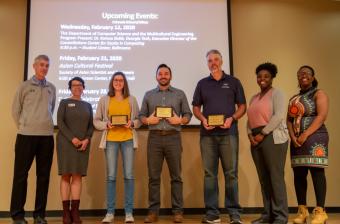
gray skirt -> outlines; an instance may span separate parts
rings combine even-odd
[[[65,137],[61,134],[58,133],[57,138],[57,153],[58,169],[58,173],[59,175],[70,174],[78,174],[83,176],[87,176],[87,172],[89,157],[90,144],[89,143],[85,151],[78,151],[76,147]]]

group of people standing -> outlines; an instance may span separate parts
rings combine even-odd
[[[276,76],[277,72],[277,67],[271,63],[260,64],[256,69],[257,82],[261,91],[252,97],[247,111],[248,117],[247,127],[249,140],[251,145],[251,152],[257,171],[261,187],[264,209],[260,218],[252,222],[255,223],[287,223],[288,219],[287,193],[284,178],[284,170],[288,145],[288,138],[291,138],[290,148],[291,166],[292,164],[294,175],[294,183],[298,205],[298,215],[293,219],[293,223],[300,224],[306,223],[309,215],[306,203],[307,185],[307,175],[309,170],[312,176],[317,205],[313,210],[313,214],[310,224],[321,224],[325,223],[328,217],[324,209],[326,193],[326,180],[324,168],[328,166],[328,134],[324,122],[326,120],[328,109],[328,98],[324,91],[317,89],[318,83],[315,77],[314,69],[306,65],[300,67],[297,73],[298,85],[301,91],[289,100],[288,113],[285,112],[286,108],[284,95],[282,91],[276,88],[272,87],[273,80]]]
[[[222,69],[223,62],[221,53],[217,50],[211,50],[206,54],[207,64],[211,74],[197,83],[192,102],[192,114],[185,93],[171,85],[172,73],[171,68],[165,64],[160,64],[156,70],[157,87],[145,93],[140,110],[135,97],[130,94],[129,85],[123,72],[117,72],[111,77],[107,95],[100,98],[95,116],[93,115],[91,105],[81,99],[85,85],[84,80],[79,77],[72,78],[68,84],[71,94],[70,98],[61,100],[58,110],[57,119],[59,130],[57,136],[58,173],[61,177],[60,190],[63,208],[63,224],[81,223],[79,211],[82,177],[87,175],[87,170],[91,137],[95,128],[103,133],[98,147],[104,149],[106,162],[107,213],[101,222],[110,224],[115,219],[117,162],[119,151],[122,157],[124,179],[125,223],[133,223],[134,187],[134,156],[138,143],[136,131],[142,124],[147,126],[149,130],[147,142],[147,159],[149,182],[149,211],[144,220],[145,224],[157,222],[160,206],[160,186],[162,166],[165,158],[170,173],[173,222],[178,223],[183,222],[183,182],[181,176],[181,157],[182,153],[181,126],[189,123],[192,115],[201,121],[200,138],[200,148],[204,173],[204,200],[206,212],[201,223],[220,223],[218,177],[218,167],[221,162],[225,179],[225,206],[229,215],[229,222],[233,224],[242,224],[240,214],[242,210],[238,196],[238,152],[239,148],[238,121],[246,112],[248,116],[247,131],[251,147],[251,152],[257,171],[262,193],[264,209],[261,217],[251,223],[288,223],[287,195],[284,178],[284,172],[289,136],[291,140],[291,162],[294,173],[294,182],[298,204],[298,213],[293,223],[305,223],[309,215],[306,203],[307,175],[311,171],[318,206],[313,211],[312,224],[322,224],[328,219],[324,209],[326,190],[326,181],[324,168],[328,166],[328,134],[324,122],[327,116],[328,100],[326,93],[318,89],[313,68],[303,65],[298,71],[297,76],[300,93],[290,99],[287,115],[284,95],[282,91],[271,86],[277,72],[276,66],[271,63],[260,64],[256,69],[256,79],[261,91],[252,97],[247,110],[245,95],[241,82],[233,76],[226,74]],[[36,74],[20,86],[16,94],[13,105],[13,116],[18,129],[15,150],[14,176],[10,211],[14,224],[26,224],[24,207],[26,199],[28,172],[35,157],[37,181],[35,208],[33,214],[35,224],[46,224],[45,213],[54,145],[52,116],[56,99],[55,86],[46,80],[50,59],[45,55],[40,55],[35,58],[33,66]],[[112,118],[116,116],[127,119],[123,124],[116,124]]]

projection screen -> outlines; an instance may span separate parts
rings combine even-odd
[[[145,92],[157,86],[156,77],[156,69],[159,64],[164,63],[171,67],[173,73],[171,85],[185,91],[190,105],[195,87],[198,81],[209,74],[205,56],[206,52],[211,49],[219,49],[223,56],[223,68],[225,72],[231,74],[231,42],[230,38],[228,0],[79,0],[30,0],[28,4],[27,46],[26,57],[25,80],[35,74],[32,65],[35,57],[40,54],[47,54],[50,58],[50,67],[47,79],[57,87],[57,109],[60,100],[70,96],[67,83],[72,77],[79,76],[85,80],[86,87],[84,91],[83,100],[90,102],[95,112],[99,98],[107,93],[109,80],[113,73],[117,71],[123,71],[127,76],[131,94],[136,96],[140,106]],[[189,125],[198,125],[199,121],[193,118]],[[53,117],[56,124],[56,109]]]

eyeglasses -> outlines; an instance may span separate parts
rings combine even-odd
[[[113,82],[118,82],[123,83],[124,81],[124,79],[114,79]]]
[[[83,87],[83,85],[81,84],[72,84],[71,87]]]
[[[311,72],[303,71],[299,71],[298,73],[297,71],[297,76],[300,77],[305,75],[309,75],[312,76],[312,73]]]

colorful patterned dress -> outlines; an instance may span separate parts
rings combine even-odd
[[[295,147],[292,141],[290,146],[291,152],[291,163],[292,167],[303,166],[315,167],[319,167],[323,168],[328,166],[328,144],[329,138],[327,130],[323,123],[320,128],[308,137],[307,139],[301,147]],[[313,87],[313,88],[301,92],[290,99],[288,111],[289,121],[292,122],[294,132],[297,137],[310,126],[313,121],[317,115],[316,103],[314,99],[314,96],[317,91],[317,89]]]

